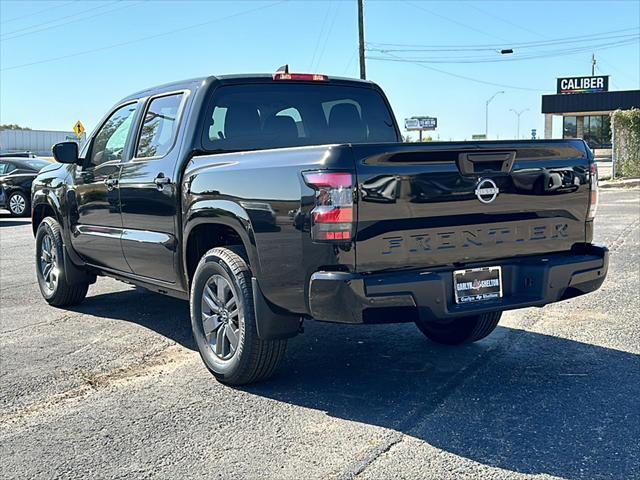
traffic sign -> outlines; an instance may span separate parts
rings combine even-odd
[[[73,129],[76,134],[79,139],[85,131],[85,128],[82,122],[78,121],[77,122],[74,126]]]

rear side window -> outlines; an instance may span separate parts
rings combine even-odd
[[[50,163],[46,161],[38,160],[28,160],[24,162],[31,168],[37,171],[38,171],[49,165],[50,165]]]
[[[165,155],[172,147],[177,127],[179,109],[183,98],[183,93],[165,96],[152,99],[145,114],[144,121],[141,130],[135,156],[139,158],[160,157]]]
[[[383,98],[377,90],[367,87],[321,84],[263,84],[228,86],[218,88],[208,108],[206,116],[207,121],[202,137],[205,149],[215,151],[262,149],[335,143],[368,143],[397,142],[398,138],[390,112]]]
[[[8,174],[17,169],[17,168],[14,164],[10,163],[4,163],[2,167],[0,167],[0,170],[4,170],[0,173],[4,174]]]

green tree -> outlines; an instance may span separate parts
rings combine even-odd
[[[25,127],[15,124],[1,124],[0,127],[0,131],[5,130],[31,130],[31,128]]]

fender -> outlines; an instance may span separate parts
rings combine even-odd
[[[56,219],[60,226],[62,239],[64,247],[63,254],[63,262],[69,284],[84,283],[94,284],[96,280],[96,275],[87,271],[82,267],[84,263],[74,250],[70,241],[68,223],[63,213],[66,210],[61,203],[58,198],[51,189],[45,189],[43,190],[35,190],[32,199],[32,206],[34,213],[37,207],[45,205],[53,211]],[[32,219],[32,225],[34,236],[38,227]]]
[[[182,261],[185,278],[185,285],[189,285],[187,276],[186,249],[191,231],[196,227],[203,224],[214,224],[223,225],[232,228],[239,236],[247,253],[254,275],[260,277],[260,264],[254,235],[248,213],[237,203],[229,200],[207,199],[193,201],[184,216],[184,222],[182,248]]]
[[[224,225],[234,230],[241,239],[251,265],[253,275],[252,280],[253,297],[258,336],[264,340],[282,339],[292,337],[299,333],[301,328],[301,317],[287,313],[271,304],[264,296],[259,286],[260,266],[255,239],[250,219],[245,209],[237,203],[227,200],[202,199],[193,202],[183,218],[186,218],[182,246],[182,262],[185,279],[185,286],[189,284],[187,276],[188,269],[186,248],[191,231],[199,225],[205,224]]]

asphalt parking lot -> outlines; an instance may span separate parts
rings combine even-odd
[[[236,390],[217,383],[203,366],[190,338],[188,304],[107,279],[98,279],[84,304],[67,311],[50,307],[41,299],[35,280],[33,261],[34,244],[29,219],[14,219],[0,212],[1,269],[0,382],[0,477],[5,478],[319,478],[408,479],[513,478],[624,479],[640,476],[640,190],[603,190],[595,239],[609,244],[612,253],[609,275],[601,291],[548,307],[508,312],[493,336],[475,345],[451,348],[433,345],[411,324],[353,327],[307,322],[305,334],[291,340],[285,364],[270,382]]]

